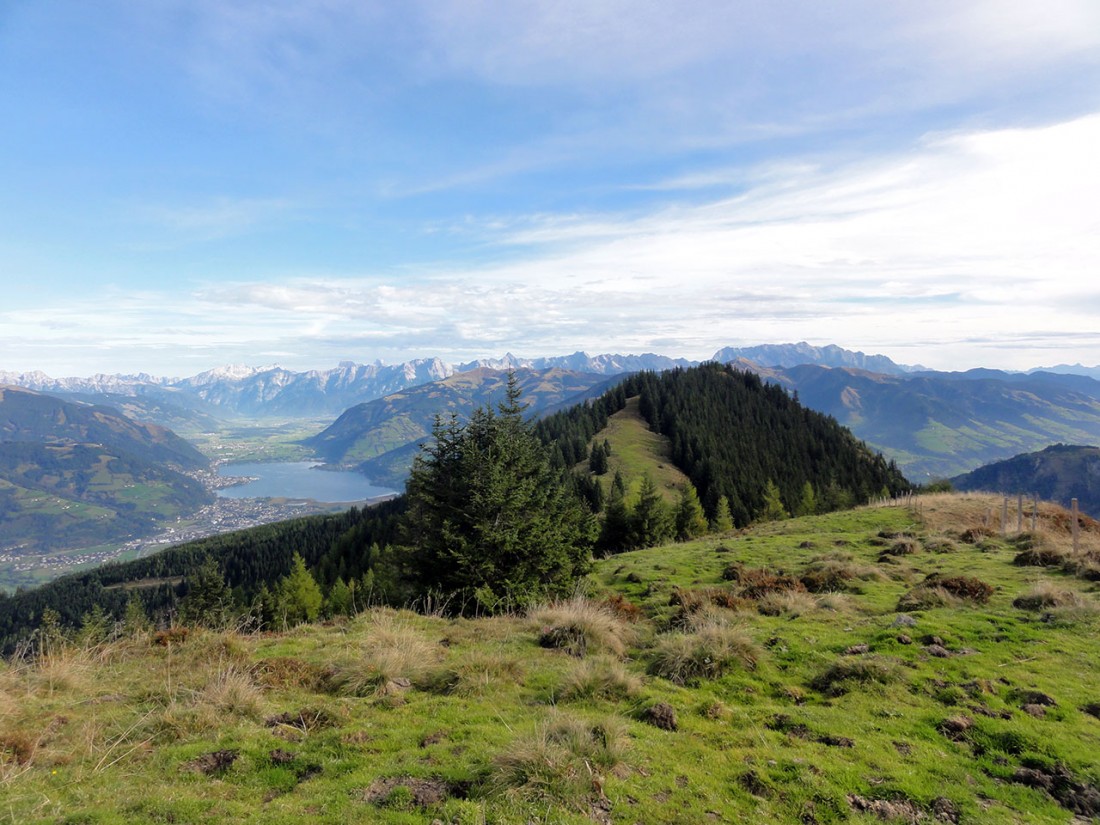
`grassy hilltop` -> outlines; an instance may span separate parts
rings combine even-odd
[[[195,630],[156,637],[134,626],[115,640],[47,641],[40,655],[0,664],[0,823],[226,822],[514,823],[883,822],[1063,823],[1100,817],[1100,525],[1089,521],[1073,554],[1065,510],[1044,505],[1036,534],[1003,537],[986,527],[992,499],[956,495],[919,498],[914,508],[867,508],[771,523],[740,533],[625,553],[598,562],[586,596],[508,616],[452,620],[438,611],[372,609],[346,620],[257,635]]]

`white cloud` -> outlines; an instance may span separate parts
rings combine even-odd
[[[305,275],[280,281],[210,284],[177,301],[163,294],[113,294],[87,305],[0,315],[10,358],[32,347],[74,358],[81,345],[104,357],[126,350],[159,363],[190,363],[201,357],[249,361],[248,353],[295,352],[297,366],[325,366],[324,358],[371,359],[436,353],[457,358],[515,352],[643,351],[666,339],[682,342],[682,354],[703,358],[727,343],[802,340],[843,345],[943,367],[978,365],[1022,367],[1058,360],[1100,362],[1100,337],[1094,321],[1100,295],[1100,168],[1093,158],[1100,141],[1100,114],[1047,127],[930,136],[910,152],[885,159],[752,170],[746,179],[757,182],[738,196],[696,206],[672,205],[645,215],[537,216],[484,230],[486,240],[515,256],[506,264],[384,276]],[[152,368],[148,360],[126,368]]]

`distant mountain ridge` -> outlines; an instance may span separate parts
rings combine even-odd
[[[884,355],[867,355],[863,352],[847,350],[835,345],[816,347],[804,341],[796,344],[762,345],[747,347],[727,347],[719,350],[712,359],[721,363],[728,363],[744,360],[766,367],[792,367],[809,364],[831,367],[854,368],[886,374],[902,374],[924,369],[918,366],[899,365]]]
[[[202,405],[196,410],[204,415],[318,417],[341,414],[350,407],[414,387],[443,380],[457,374],[483,369],[504,370],[513,369],[540,370],[555,369],[605,376],[643,370],[659,371],[695,364],[690,360],[653,354],[631,355],[605,354],[592,356],[580,351],[562,357],[519,358],[512,354],[451,365],[439,358],[415,359],[398,364],[340,362],[334,369],[297,372],[277,366],[255,367],[232,365],[209,370],[187,378],[159,378],[143,374],[54,379],[41,372],[17,373],[0,371],[0,382],[45,392],[80,395],[86,399],[91,394],[141,396],[155,397],[162,405],[186,397]]]
[[[213,498],[201,483],[183,473],[208,467],[208,460],[185,440],[158,425],[136,422],[109,408],[68,402],[50,395],[10,386],[0,386],[0,550],[14,554],[40,553],[123,540],[148,531],[159,522],[192,513]]]
[[[1042,499],[1055,501],[1069,508],[1072,498],[1077,498],[1080,511],[1100,518],[1100,447],[1055,444],[1041,451],[1018,455],[1006,460],[990,464],[951,479],[953,486],[960,491],[981,491],[1010,494],[1038,495]]]
[[[1057,375],[1050,373],[1014,374],[983,370],[966,373],[931,373],[888,375],[855,369],[805,365],[789,368],[760,368],[742,361],[740,365],[797,394],[803,405],[831,415],[865,441],[895,460],[909,478],[918,482],[950,477],[985,464],[1061,441],[1100,442],[1100,382],[1079,375]]]
[[[199,469],[208,465],[208,459],[190,444],[170,430],[154,424],[138,422],[121,415],[114,408],[67,402],[50,395],[0,384],[0,442],[25,442],[49,444],[95,443],[113,450],[120,450],[145,460],[189,470]]]
[[[463,420],[477,406],[490,406],[503,399],[509,370],[515,374],[531,415],[549,412],[601,394],[614,379],[592,373],[574,372],[558,368],[543,369],[515,368],[508,370],[480,367],[455,374],[441,381],[414,387],[349,408],[331,426],[304,442],[330,463],[358,469],[377,483],[402,483],[421,442],[429,436],[436,416],[458,415]]]

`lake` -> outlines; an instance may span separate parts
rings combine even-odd
[[[308,462],[232,463],[218,465],[217,474],[223,477],[248,477],[257,479],[243,484],[222,488],[217,491],[219,496],[230,498],[257,498],[274,497],[296,499],[308,499],[328,503],[351,503],[395,493],[392,489],[375,486],[364,476],[348,471],[328,471],[317,469],[319,463]]]

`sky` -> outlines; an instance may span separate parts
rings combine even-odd
[[[229,363],[302,369],[432,356],[454,361],[489,356],[651,352],[703,360],[722,347],[802,341],[840,346],[940,369],[1100,363],[1100,4],[1094,0],[896,0],[680,0],[676,3],[641,0],[263,0],[0,0],[0,371],[42,370],[55,377],[116,372],[184,376]]]

